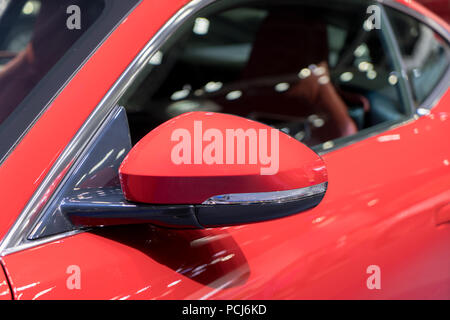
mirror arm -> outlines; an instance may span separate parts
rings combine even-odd
[[[123,195],[120,188],[101,188],[90,191],[85,191],[73,197],[65,198],[60,205],[60,210],[69,220],[75,226],[79,228],[85,228],[116,225],[137,224],[149,223],[165,227],[194,229],[203,228],[198,222],[195,213],[195,207],[191,205],[148,205],[136,204],[123,200]]]
[[[251,194],[222,195],[217,198],[223,200],[213,204],[209,201],[199,205],[151,205],[131,203],[125,200],[120,188],[100,188],[82,192],[72,197],[66,198],[62,201],[60,208],[62,212],[71,222],[75,226],[79,228],[86,228],[116,225],[139,224],[147,223],[166,227],[184,229],[182,228],[196,229],[243,224],[270,220],[295,214],[312,208],[318,205],[324,196],[326,188],[326,183],[318,186],[284,192],[279,192],[253,195],[259,196],[264,194],[264,198],[283,195],[284,199],[280,198],[276,201],[235,203],[231,200],[243,196],[246,200]],[[227,204],[223,199],[229,199]]]

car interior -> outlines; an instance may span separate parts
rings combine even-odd
[[[189,111],[205,111],[229,113],[258,121],[279,129],[311,147],[333,140],[350,136],[381,123],[400,120],[407,112],[400,98],[396,75],[381,32],[367,26],[365,7],[356,5],[353,11],[336,4],[297,5],[273,4],[242,5],[197,16],[178,30],[176,34],[150,59],[146,72],[142,72],[120,102],[127,110],[133,144],[155,127],[173,117]]]

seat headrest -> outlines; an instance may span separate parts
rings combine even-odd
[[[247,66],[242,75],[243,78],[252,78],[264,76],[270,76],[298,72],[303,68],[311,64],[318,64],[319,62],[328,60],[328,44],[326,24],[318,19],[313,19],[306,17],[299,12],[278,9],[273,11],[264,19],[256,36],[251,54]]]

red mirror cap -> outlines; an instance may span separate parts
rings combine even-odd
[[[122,189],[127,200],[137,202],[152,204],[200,204],[213,196],[227,194],[281,191],[302,188],[327,182],[327,174],[324,162],[316,153],[295,139],[277,130],[258,122],[232,115],[208,112],[191,112],[183,114],[164,123],[153,130],[137,143],[124,160],[119,169],[119,173]],[[243,131],[252,138],[246,138],[244,147],[238,147],[238,142],[234,138],[234,149],[226,132],[243,136]],[[244,163],[238,163],[237,154],[245,156]],[[234,157],[229,156],[234,150]],[[249,157],[249,151],[253,156]]]

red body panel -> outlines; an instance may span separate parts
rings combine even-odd
[[[191,299],[203,298],[234,299],[363,298],[450,298],[450,226],[445,209],[450,201],[450,148],[447,140],[450,135],[450,91],[446,92],[430,114],[359,142],[324,155],[329,181],[327,193],[320,205],[313,210],[278,220],[228,228],[178,231],[148,226],[116,227],[77,235],[3,257],[16,299],[94,299],[166,299],[170,298]],[[181,6],[184,1],[165,2],[149,0],[142,3],[116,31],[80,71],[0,168],[0,186],[0,199],[2,203],[2,223],[0,227],[0,237],[4,236],[62,150],[109,88],[137,53],[163,23]],[[367,267],[378,265],[381,271],[381,290],[370,290],[367,286]],[[69,266],[80,266],[80,289],[69,289],[67,282],[70,276]],[[428,16],[428,11],[406,1],[410,5]]]
[[[450,168],[448,164],[450,153],[447,147],[437,143],[428,143],[450,135],[448,106],[450,98],[448,93],[429,116],[424,117],[383,134],[383,140],[376,136],[324,156],[330,180],[327,193],[321,204],[311,211],[274,221],[235,227],[197,231],[176,231],[146,226],[111,229],[92,234],[86,233],[71,237],[30,250],[9,255],[4,258],[9,271],[13,274],[13,288],[27,288],[15,293],[16,298],[31,299],[45,291],[41,298],[214,298],[278,299],[317,298],[450,298],[450,259],[449,251],[450,223],[437,225],[435,219],[436,210],[450,201]],[[382,277],[382,290],[369,290],[366,286],[366,268],[371,265],[380,265]],[[81,290],[67,290],[67,269],[70,264],[79,265],[81,270]],[[379,159],[380,154],[390,156]]]
[[[447,14],[450,13],[446,10],[441,11],[445,6],[446,2],[448,5],[448,0],[426,0],[420,1],[400,0],[396,1],[410,8],[431,19],[436,21],[442,25],[449,30],[449,22]],[[439,11],[435,10],[437,2],[438,3]]]
[[[420,3],[436,14],[438,15],[448,23],[450,23],[450,1],[446,0],[416,0]]]

